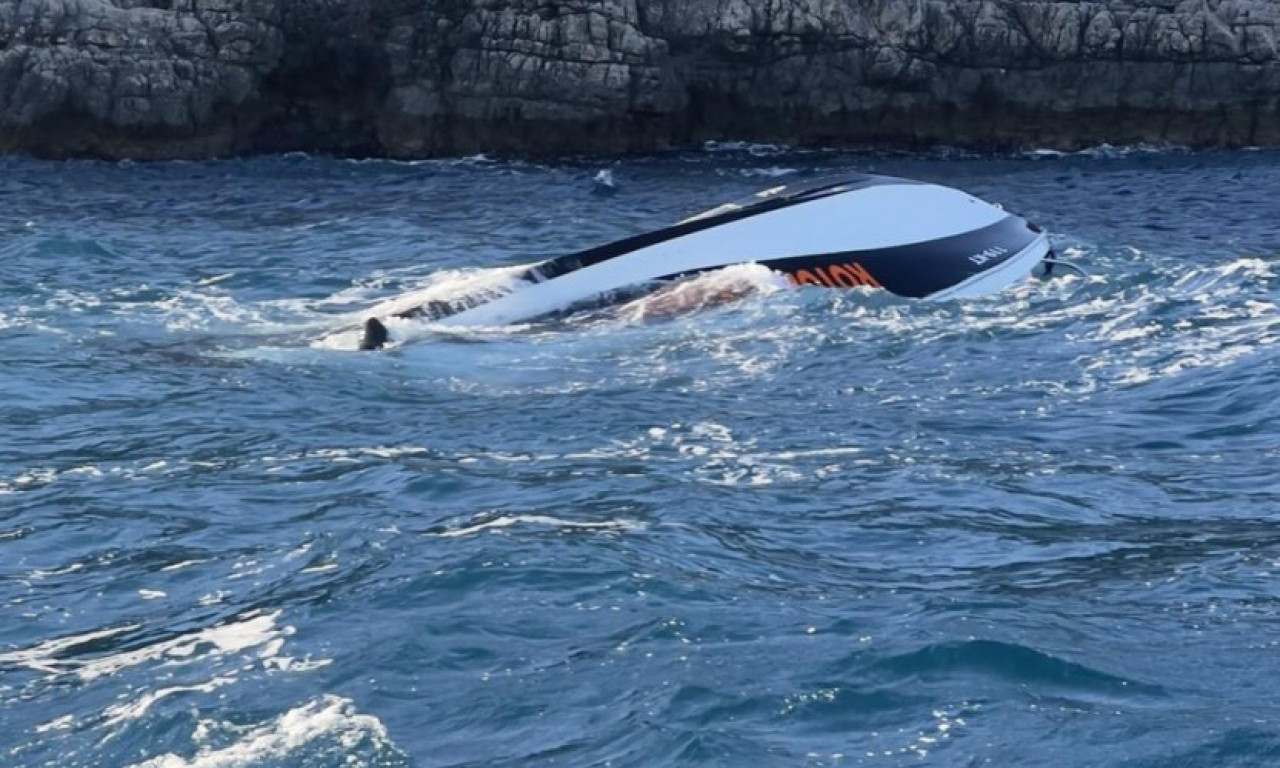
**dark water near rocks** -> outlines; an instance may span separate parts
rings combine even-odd
[[[18,766],[918,766],[1257,766],[1280,762],[1280,153],[1097,152],[1073,157],[905,158],[733,149],[664,158],[543,166],[473,160],[411,164],[282,158],[199,164],[0,163],[0,766]],[[1020,210],[1053,231],[1058,249],[1093,275],[1024,285],[985,301],[931,305],[867,294],[810,290],[763,297],[666,322],[596,321],[423,339],[382,355],[340,350],[347,328],[377,301],[426,285],[434,272],[519,263],[647,229],[784,179],[838,170],[868,170],[940,181]]]

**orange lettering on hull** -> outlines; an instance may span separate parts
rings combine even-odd
[[[880,288],[884,287],[862,265],[856,262],[832,265],[826,268],[816,266],[813,270],[801,269],[786,274],[792,285],[817,285],[827,287],[869,287]]]
[[[794,285],[817,285],[822,286],[827,285],[810,271],[801,269],[793,273],[787,273],[787,276]]]

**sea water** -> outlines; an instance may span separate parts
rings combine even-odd
[[[868,155],[727,144],[663,157],[534,164],[477,158],[411,163],[284,157],[200,163],[0,162],[0,765],[114,768],[473,766],[1254,766],[1280,763],[1280,153],[1117,150],[1004,157]],[[764,187],[844,171],[895,174],[959,187],[1048,228],[1058,254],[1088,273],[1023,283],[984,300],[929,304],[860,290],[775,292],[661,321],[604,313],[503,329],[418,329],[386,353],[354,353],[357,323],[374,308],[505,280],[510,267],[658,227]]]

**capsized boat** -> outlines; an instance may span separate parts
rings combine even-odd
[[[556,312],[603,295],[744,263],[758,263],[778,272],[795,285],[880,288],[905,297],[938,300],[976,297],[994,293],[1027,276],[1050,252],[1047,235],[1021,217],[958,190],[935,184],[877,175],[851,175],[773,187],[655,231],[529,265],[519,273],[519,290],[432,302],[399,315],[451,326],[494,326],[521,322]]]

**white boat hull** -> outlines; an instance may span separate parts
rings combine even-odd
[[[1021,218],[963,192],[943,186],[886,177],[856,176],[801,185],[776,187],[661,230],[529,266],[520,277],[527,284],[503,296],[474,297],[456,302],[437,302],[409,314],[450,326],[492,326],[524,322],[613,292],[742,263],[760,263],[783,274],[796,285],[884,288],[900,295],[933,300],[968,298],[994,293],[1025,277],[1049,251],[1048,237]]]

